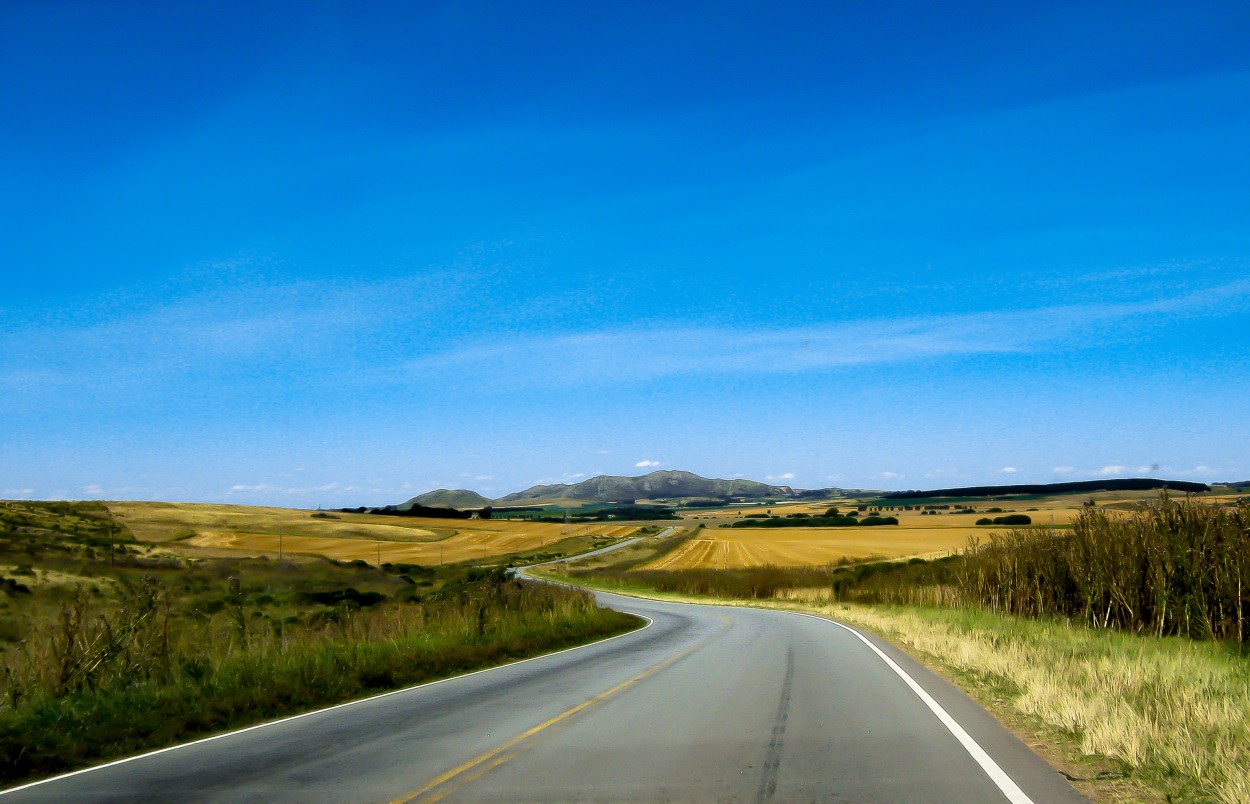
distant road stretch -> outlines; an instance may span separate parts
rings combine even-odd
[[[604,642],[257,727],[10,791],[0,801],[327,801],[789,801],[1058,802],[1083,800],[1063,779],[962,693],[889,646],[825,619],[773,611],[666,603],[600,594],[601,603],[649,618],[649,627]]]

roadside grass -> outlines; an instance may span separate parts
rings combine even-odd
[[[500,577],[443,601],[389,604],[368,610],[346,611],[317,631],[307,629],[295,634],[264,633],[247,639],[235,628],[186,631],[162,643],[164,627],[160,614],[137,625],[120,614],[93,629],[83,622],[69,639],[80,645],[100,645],[103,632],[133,634],[132,642],[108,655],[88,649],[66,661],[69,646],[54,640],[38,653],[27,651],[28,664],[8,668],[6,700],[0,707],[0,779],[8,783],[70,770],[84,765],[320,707],[539,654],[636,628],[635,618],[596,606],[589,594],[560,588],[505,581]],[[100,662],[93,675],[64,675],[66,665],[81,668],[91,661]]]
[[[12,784],[218,732],[579,644],[638,627],[637,619],[599,607],[587,592],[509,580],[501,557],[496,566],[383,564],[315,558],[281,561],[259,558],[189,559],[140,542],[101,505],[93,503],[0,503],[0,782]]]
[[[1044,620],[1031,620],[969,609],[941,609],[884,605],[787,603],[764,605],[807,611],[869,628],[920,653],[1011,725],[1021,723],[1058,750],[1073,777],[1096,777],[1091,791],[1102,800],[1216,800],[1229,803],[1250,801],[1250,670],[1240,650],[1225,643],[1199,642],[1177,637],[1151,637]],[[1122,782],[1114,780],[1118,770],[1127,776]]]
[[[683,602],[750,606],[812,613],[862,627],[899,644],[964,689],[1072,779],[1083,793],[1101,801],[1250,801],[1250,664],[1235,644],[1138,635],[1057,621],[1031,620],[977,610],[833,602],[809,593],[815,600],[765,600],[749,597],[716,597],[655,589],[638,579],[548,572],[546,576],[601,590]]]

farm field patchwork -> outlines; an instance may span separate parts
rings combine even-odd
[[[1022,498],[972,498],[951,502],[948,508],[932,509],[922,513],[923,500],[884,500],[879,513],[898,518],[899,526],[832,528],[720,528],[720,524],[733,524],[765,513],[782,518],[800,514],[819,516],[835,505],[843,512],[857,509],[855,500],[796,503],[725,509],[700,509],[681,513],[684,520],[704,522],[705,527],[698,537],[637,569],[653,570],[736,569],[765,566],[792,567],[823,566],[843,559],[930,557],[966,548],[971,537],[986,541],[990,534],[1007,528],[976,525],[977,520],[1008,514],[1029,514],[1034,526],[1070,527],[1091,497],[1099,507],[1125,513],[1158,498],[1158,491],[1113,491],[1090,495],[1068,494]],[[952,513],[966,506],[973,508],[974,513]],[[1226,501],[1213,497],[1212,502]]]
[[[965,547],[971,535],[986,535],[986,529],[973,526],[930,528],[884,526],[880,527],[827,528],[762,528],[704,529],[700,535],[640,569],[682,570],[687,569],[735,569],[770,565],[782,567],[823,566],[844,559],[852,560],[873,557],[895,558],[947,552]]]
[[[319,555],[338,560],[421,564],[426,566],[472,560],[540,549],[573,536],[622,537],[635,530],[633,526],[616,524],[575,525],[518,521],[432,519],[274,508],[199,504],[128,502],[107,504],[111,513],[127,526],[138,540],[159,544],[172,552],[203,556]]]

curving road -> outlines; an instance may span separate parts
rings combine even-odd
[[[668,603],[600,594],[603,603],[650,619],[645,629],[592,645],[390,694],[143,756],[0,794],[7,801],[562,801],[796,801],[1055,802],[1083,800],[1067,783],[967,697],[891,647],[825,619],[773,611]]]

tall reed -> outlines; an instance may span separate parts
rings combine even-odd
[[[1117,628],[1140,633],[1245,642],[1250,638],[1250,505],[1245,500],[1230,506],[1210,505],[1188,498],[1176,500],[1164,496],[1132,513],[1118,513],[1096,508],[1082,509],[1071,530],[1013,529],[974,543],[954,559],[888,568],[869,574],[844,573],[830,582],[834,598],[853,602],[973,606],[1007,614],[1039,618],[1062,618],[1099,628]]]

